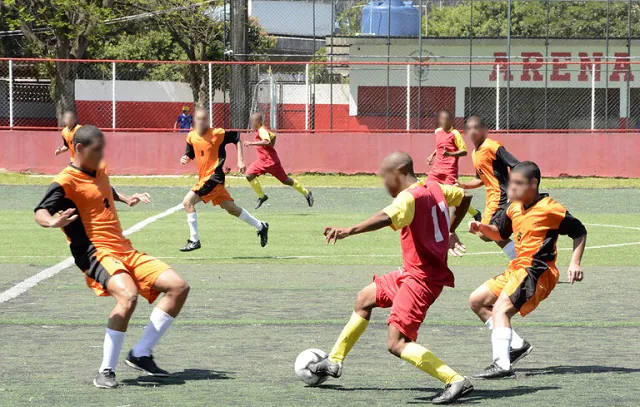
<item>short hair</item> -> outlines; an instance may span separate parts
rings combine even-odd
[[[540,169],[537,164],[531,161],[522,161],[515,166],[512,170],[512,172],[520,173],[529,181],[535,178],[538,182],[539,187],[541,180],[541,173]]]
[[[447,114],[448,118],[451,119],[453,118],[453,114],[447,109],[442,109],[438,111],[436,117],[438,117],[442,114]]]
[[[468,124],[472,121],[476,121],[482,128],[487,128],[487,125],[483,118],[477,115],[472,115],[474,116],[470,116],[466,121],[467,125]]]
[[[208,115],[208,111],[205,107],[201,106],[196,106],[194,110],[194,116],[198,114],[199,113],[204,113]]]
[[[255,112],[251,114],[252,119],[254,117],[258,118],[262,123],[264,121],[264,117],[262,113],[260,112]]]
[[[92,144],[99,138],[104,138],[104,136],[100,129],[95,126],[91,125],[84,125],[77,130],[74,134],[73,138],[73,142],[74,146],[80,144],[87,146]]]
[[[75,117],[77,117],[77,113],[73,110],[72,109],[68,109],[63,111],[63,116],[69,114],[71,114]]]

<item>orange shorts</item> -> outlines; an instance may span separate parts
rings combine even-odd
[[[210,180],[204,179],[206,180],[201,180],[197,183],[196,183],[192,189],[201,199],[205,203],[210,203],[214,206],[218,205],[222,202],[229,201],[233,202],[234,200],[226,189],[224,184],[218,184],[214,183]]]
[[[523,317],[528,314],[536,308],[550,293],[554,288],[559,278],[559,273],[556,267],[549,267],[538,276],[533,273],[528,272],[526,268],[512,269],[508,269],[503,273],[485,282],[485,285],[490,289],[492,293],[498,297],[503,293],[508,296],[515,307]]]
[[[129,250],[121,251],[115,251],[102,249],[98,249],[90,256],[88,269],[84,271],[87,284],[99,296],[110,296],[106,288],[109,280],[114,275],[120,273],[127,273],[131,276],[137,287],[140,295],[149,301],[152,304],[161,293],[153,289],[156,279],[165,271],[171,268],[168,264],[144,253],[139,252],[131,247]]]

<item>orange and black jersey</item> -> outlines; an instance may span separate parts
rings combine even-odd
[[[89,172],[70,164],[55,177],[35,211],[45,209],[52,215],[60,211],[75,207],[78,218],[63,229],[69,243],[76,265],[83,271],[90,270],[92,257],[97,249],[104,249],[116,251],[125,251],[131,248],[130,242],[124,237],[114,203],[117,195],[110,184],[106,170],[103,166],[95,172]]]
[[[206,180],[207,184],[212,184],[211,189],[218,184],[224,184],[225,180],[225,175],[223,167],[226,157],[226,150],[225,148],[227,144],[237,144],[240,140],[240,134],[236,131],[229,131],[219,128],[209,128],[202,137],[194,130],[188,133],[186,140],[186,148],[185,155],[191,159],[195,159],[198,169],[199,180]]]
[[[65,126],[62,131],[62,135],[63,145],[68,148],[72,160],[74,158],[75,154],[73,139],[75,132],[82,126],[76,123],[71,130]]]
[[[509,170],[517,165],[519,161],[505,149],[500,142],[487,138],[480,146],[474,149],[472,155],[472,159],[476,172],[476,177],[482,180],[486,188],[486,198],[487,206],[495,210],[499,206],[503,206],[508,202],[506,190],[509,177]]]
[[[499,212],[491,223],[496,226],[504,239],[508,238],[513,234],[517,257],[511,261],[509,268],[513,270],[525,268],[532,277],[539,276],[550,267],[555,269],[555,261],[557,256],[556,243],[559,235],[567,235],[573,239],[586,235],[587,231],[583,224],[569,213],[563,205],[554,200],[546,194],[540,194],[531,205],[525,206],[518,202],[511,203],[506,211]]]

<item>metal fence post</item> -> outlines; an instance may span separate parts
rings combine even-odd
[[[208,62],[208,71],[209,103],[209,121],[210,125],[213,125],[213,97],[212,76],[212,64]]]
[[[116,74],[116,63],[112,61],[112,129],[116,129]]]
[[[9,96],[9,124],[10,128],[14,128],[14,115],[13,84],[13,61],[9,60],[8,64],[9,74],[9,90],[8,88]]]
[[[305,64],[305,91],[306,95],[305,100],[305,130],[309,130],[309,107],[311,95],[310,96],[309,75],[309,64]]]
[[[499,123],[500,117],[500,64],[496,65],[496,130],[500,130],[500,125]]]
[[[591,97],[591,130],[593,131],[595,128],[595,75],[596,71],[595,62],[592,66]]]
[[[411,65],[407,63],[406,70],[406,125],[406,129],[408,132],[411,128],[411,90],[410,81]]]

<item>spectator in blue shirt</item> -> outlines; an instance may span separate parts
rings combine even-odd
[[[179,126],[181,132],[187,132],[192,129],[192,123],[193,119],[192,115],[188,106],[184,106],[181,113],[174,124],[174,130]]]

